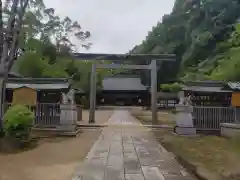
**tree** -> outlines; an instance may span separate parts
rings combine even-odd
[[[49,37],[55,42],[57,50],[62,55],[67,55],[69,52],[74,51],[78,51],[79,49],[71,42],[71,38],[69,37],[74,37],[81,41],[82,43],[82,47],[85,48],[90,48],[91,44],[91,43],[85,41],[91,36],[89,35],[91,35],[89,31],[84,31],[78,22],[72,20],[68,17],[65,17],[62,21],[59,16],[55,15],[55,10],[52,8],[49,8],[45,9],[42,15],[44,19],[46,22],[42,25],[40,29],[41,39],[49,39]]]
[[[1,55],[0,70],[0,119],[3,115],[3,110],[5,87],[5,83],[7,79],[8,73],[13,66],[14,60],[18,59],[28,64],[20,63],[18,69],[27,75],[32,77],[47,76],[55,76],[66,75],[65,70],[58,69],[58,65],[55,65],[58,54],[67,55],[74,50],[74,46],[69,37],[74,36],[83,42],[81,47],[89,48],[91,44],[85,41],[90,37],[90,31],[83,31],[81,27],[77,21],[73,21],[67,17],[62,20],[54,14],[54,9],[51,8],[47,9],[42,0],[6,0],[4,1],[0,0],[0,51]],[[49,65],[54,65],[54,72],[50,70]],[[45,62],[47,58],[49,62]],[[25,68],[29,66],[32,68]]]
[[[30,77],[37,78],[42,77],[44,73],[45,70],[46,72],[46,69],[50,69],[49,66],[50,66],[48,63],[48,59],[42,59],[41,55],[38,54],[34,52],[28,52],[18,58],[18,60],[16,63],[18,67],[18,72],[22,75],[26,77]]]
[[[3,114],[4,101],[5,91],[5,82],[7,78],[9,70],[10,70],[14,62],[18,55],[19,39],[23,23],[23,19],[26,12],[26,9],[30,6],[34,6],[35,4],[40,2],[42,0],[8,0],[3,4],[3,0],[0,0],[0,52],[1,56],[0,69],[0,117],[2,120]],[[0,124],[2,130],[2,121]],[[7,19],[6,21],[4,20]]]
[[[44,70],[42,74],[42,77],[58,78],[65,78],[69,77],[67,73],[64,69],[64,68],[60,66],[57,64],[49,65],[48,63],[48,65]]]

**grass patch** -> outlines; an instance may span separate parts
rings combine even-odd
[[[174,135],[171,131],[163,130],[158,130],[160,131],[154,132],[158,141],[166,147],[166,149],[172,152],[176,155],[188,162],[199,168],[206,169],[211,172],[224,179],[240,179],[237,174],[240,174],[240,139],[227,139],[222,137],[214,136],[185,137],[178,136]]]
[[[169,111],[160,111],[162,112],[158,112],[158,124],[161,125],[168,125],[174,127],[176,124],[175,118],[173,114]],[[149,125],[153,124],[152,123],[152,120],[151,111],[143,110],[141,111],[133,112],[132,114],[139,120],[140,120],[142,124]]]
[[[228,139],[223,137],[217,136],[200,136],[194,137],[178,136],[173,134],[173,131],[165,129],[161,129],[153,132],[157,139],[167,150],[173,153],[178,157],[184,161],[192,165],[198,169],[203,169],[208,171],[202,171],[202,173],[205,173],[205,176],[213,180],[217,179],[222,180],[240,180],[240,138],[232,139]],[[163,124],[176,125],[172,117],[173,115],[163,113],[159,118],[159,122]],[[151,123],[151,115],[144,115],[144,111],[139,114],[135,115],[142,123],[146,124]]]

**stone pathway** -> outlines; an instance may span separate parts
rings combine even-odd
[[[130,125],[138,126],[142,126],[142,124],[132,116],[130,114],[127,110],[123,111],[125,110],[117,110],[119,111],[115,111],[109,119],[107,123],[109,126],[114,125],[125,125],[132,126]]]
[[[187,173],[183,167],[178,164],[171,154],[166,151],[161,145],[159,145],[152,133],[148,131],[146,127],[140,126],[137,128],[116,128],[109,126],[104,129],[101,135],[87,156],[86,161],[77,168],[72,180],[193,180],[193,178]],[[128,111],[115,111],[109,121],[109,124],[135,124],[140,125],[139,121],[132,117]]]

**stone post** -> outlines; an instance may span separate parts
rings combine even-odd
[[[90,91],[90,104],[89,119],[89,124],[94,123],[95,123],[95,116],[96,100],[96,65],[94,62],[92,65],[91,76],[90,84],[91,82]]]
[[[77,105],[76,109],[77,107],[77,121],[82,121],[82,110],[83,112],[82,107],[83,106]]]
[[[61,105],[60,106],[61,113],[60,116],[60,123],[59,130],[61,130],[67,132],[72,132],[76,131],[77,125],[77,113],[76,106],[70,98],[70,104],[68,101],[69,98],[68,97],[66,94],[62,93],[62,98],[63,100]]]
[[[189,105],[180,104],[176,105],[176,124],[177,124],[175,128],[175,133],[179,135],[196,135],[196,129],[193,124],[193,115],[192,117],[193,107],[190,105]]]
[[[157,125],[158,124],[157,109],[157,62],[156,60],[152,60],[151,65],[150,63],[151,69],[151,102],[152,118],[152,123],[153,125]]]

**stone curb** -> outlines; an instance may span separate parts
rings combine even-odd
[[[34,128],[31,130],[35,131],[33,130],[37,131],[42,132],[49,132],[54,133],[58,136],[77,136],[78,134],[79,132],[80,134],[81,129],[77,129],[76,131],[68,131],[70,132],[65,131],[57,130],[53,128],[46,129],[44,128]]]
[[[85,127],[94,128],[109,127],[141,127],[154,128],[159,129],[157,128],[162,128],[173,129],[173,127],[168,125],[141,125],[143,124],[139,125],[134,125],[128,124],[124,125],[112,124],[90,124],[78,125],[80,124],[76,125],[81,128],[87,128]]]

